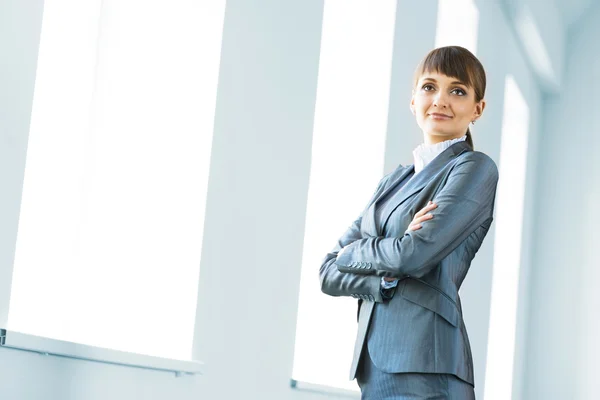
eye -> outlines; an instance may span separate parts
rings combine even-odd
[[[426,89],[429,88],[434,89],[433,85],[429,84],[426,84],[422,86],[422,89],[426,91],[431,91]]]
[[[451,91],[453,92],[458,92],[456,93],[460,96],[465,96],[466,94],[467,93],[463,90],[459,88],[456,88]]]

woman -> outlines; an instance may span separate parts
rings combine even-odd
[[[424,136],[424,142],[413,151],[414,165],[400,166],[383,178],[364,211],[339,240],[334,249],[325,258],[320,269],[321,288],[324,293],[334,296],[351,296],[359,299],[358,331],[350,379],[356,378],[364,399],[474,399],[473,362],[458,291],[492,222],[498,172],[494,161],[483,153],[474,150],[469,124],[480,118],[485,107],[484,95],[486,82],[483,66],[471,52],[457,45],[432,50],[417,67],[410,107]]]

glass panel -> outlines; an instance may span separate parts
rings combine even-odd
[[[485,400],[510,399],[512,395],[513,365],[515,346],[516,324],[520,267],[525,187],[529,128],[529,108],[514,78],[508,75],[505,82],[504,106],[499,173],[496,203],[494,251],[490,319],[485,386]]]
[[[187,360],[191,355],[201,244],[219,65],[225,1],[198,2],[190,0],[155,2],[136,0],[73,1],[67,0],[46,3],[45,8],[18,236],[8,328],[25,333],[115,349]]]
[[[350,383],[348,376],[355,341],[357,301],[351,297],[339,298],[330,297],[321,293],[318,278],[319,265],[325,254],[333,248],[338,238],[365,207],[383,174],[384,150],[386,132],[396,3],[395,1],[338,0],[325,2],[313,142],[311,171],[308,199],[293,377],[297,380],[341,388],[358,389],[354,381]]]

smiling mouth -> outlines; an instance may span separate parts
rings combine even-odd
[[[429,114],[431,118],[438,120],[447,120],[453,118],[449,116],[444,114],[432,113],[433,114]]]

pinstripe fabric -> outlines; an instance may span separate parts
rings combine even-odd
[[[357,372],[357,381],[361,391],[361,400],[475,400],[474,387],[459,379],[455,375],[449,374],[398,373],[387,373],[380,370],[373,364],[366,347],[360,362],[360,366]]]
[[[466,142],[460,141],[443,151],[418,174],[414,175],[414,166],[401,166],[383,178],[373,197],[361,215],[347,231],[323,262],[320,277],[323,291],[327,294],[348,296],[368,286],[371,294],[383,275],[400,279],[392,298],[386,301],[379,296],[373,301],[359,301],[358,329],[353,360],[350,371],[350,379],[355,379],[361,357],[368,348],[369,364],[379,373],[367,376],[381,378],[385,382],[400,373],[421,373],[432,379],[437,374],[458,377],[459,381],[474,385],[473,361],[458,291],[478,250],[492,223],[498,173],[495,163],[484,153],[472,151]],[[424,222],[422,228],[416,231],[405,231],[415,213],[424,207],[430,199],[439,205],[432,212],[434,218]],[[362,383],[378,385],[374,382],[363,377]],[[375,278],[372,283],[360,279]]]

